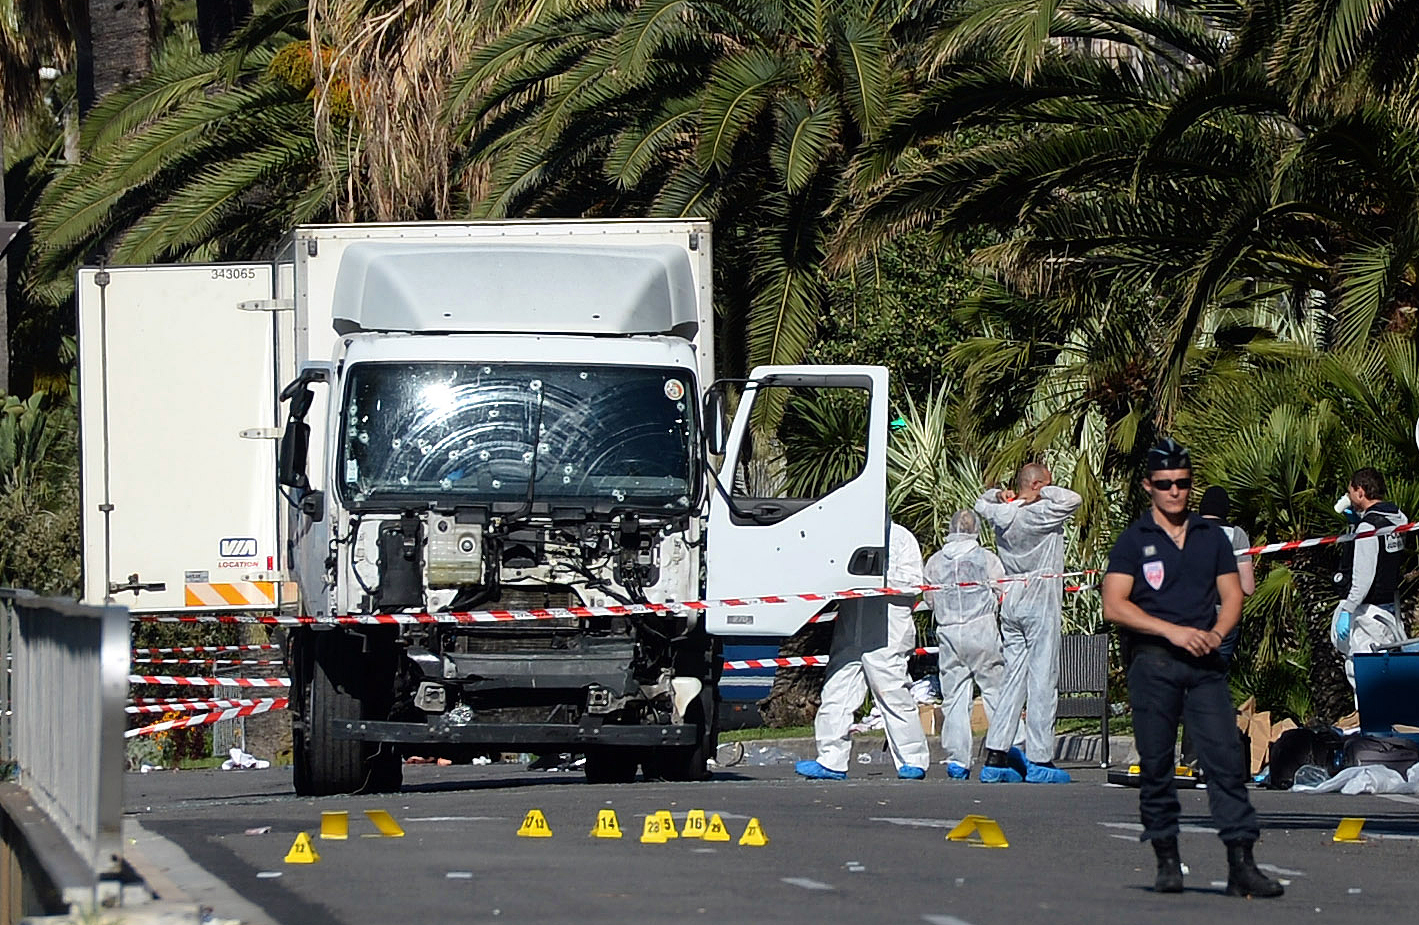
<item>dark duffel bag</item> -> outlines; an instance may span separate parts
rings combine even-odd
[[[1404,775],[1414,764],[1419,763],[1419,746],[1409,739],[1401,737],[1386,737],[1359,734],[1346,737],[1343,748],[1343,767],[1371,765],[1384,765]]]
[[[1269,745],[1269,787],[1273,789],[1288,789],[1292,787],[1297,769],[1305,765],[1317,765],[1333,775],[1339,767],[1343,738],[1336,730],[1328,726],[1313,726],[1288,730]]]

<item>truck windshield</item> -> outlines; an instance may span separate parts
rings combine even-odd
[[[358,507],[388,501],[434,501],[453,495],[478,501],[522,501],[528,496],[528,477],[535,471],[534,498],[538,501],[583,501],[602,508],[622,506],[681,511],[691,507],[695,415],[690,374],[675,368],[554,365],[378,362],[352,366],[343,412],[341,450],[337,468],[346,499]]]

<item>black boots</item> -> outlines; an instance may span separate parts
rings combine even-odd
[[[1151,841],[1157,858],[1157,873],[1154,890],[1160,893],[1178,893],[1183,891],[1183,876],[1177,838],[1171,837]]]
[[[1276,897],[1283,895],[1284,889],[1281,884],[1265,875],[1257,867],[1252,854],[1253,843],[1245,841],[1227,843],[1228,871],[1228,880],[1225,893],[1230,896]],[[1160,883],[1162,860],[1160,855]]]
[[[1266,898],[1281,896],[1284,892],[1282,885],[1264,874],[1257,868],[1252,854],[1253,842],[1240,841],[1227,844],[1228,876],[1226,895],[1245,897],[1249,896]],[[1154,889],[1157,893],[1181,893],[1184,888],[1182,868],[1177,837],[1154,839],[1152,844],[1157,860],[1157,872]]]

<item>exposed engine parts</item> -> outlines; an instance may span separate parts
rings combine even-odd
[[[647,590],[660,583],[662,555],[684,556],[685,524],[644,518],[632,513],[606,519],[536,525],[508,519],[492,521],[481,509],[461,509],[452,513],[428,512],[352,517],[347,535],[337,542],[332,564],[343,564],[339,545],[348,546],[348,565],[364,598],[350,601],[351,609],[448,611],[496,602],[503,585],[539,586],[572,594],[578,604],[647,602]]]
[[[689,522],[628,513],[601,517],[567,509],[532,518],[521,512],[499,518],[474,507],[451,510],[360,514],[350,518],[347,531],[334,544],[331,567],[345,570],[355,580],[332,583],[359,593],[344,604],[353,610],[445,612],[489,608],[551,608],[674,599],[685,591],[657,586],[664,576],[682,574],[690,553]],[[438,624],[400,632],[401,659],[392,718],[429,722],[448,729],[478,722],[650,723],[681,724],[705,687],[708,663],[687,664],[682,654],[694,620],[684,615],[641,614],[583,620],[573,617],[526,623]]]

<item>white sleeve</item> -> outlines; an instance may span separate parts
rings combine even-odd
[[[1002,580],[1006,577],[1006,573],[1003,564],[997,555],[986,549],[986,569],[988,577],[993,581],[998,582]],[[993,589],[998,593],[1001,589],[998,583]]]
[[[1033,527],[1042,530],[1051,530],[1063,525],[1082,504],[1082,498],[1078,493],[1060,486],[1051,485],[1042,487],[1039,500],[1021,507],[1022,514]]]
[[[1247,533],[1240,527],[1233,526],[1234,533],[1232,539],[1234,552],[1238,552],[1250,548],[1251,542]],[[1239,565],[1245,563],[1252,563],[1253,557],[1249,555],[1236,557]]]
[[[904,527],[894,523],[891,529],[887,580],[889,585],[896,587],[925,584],[923,565],[919,543],[911,532]]]
[[[1016,503],[999,501],[999,489],[987,489],[977,500],[974,506],[974,510],[996,529],[1003,531],[1013,522],[1022,505]]]

